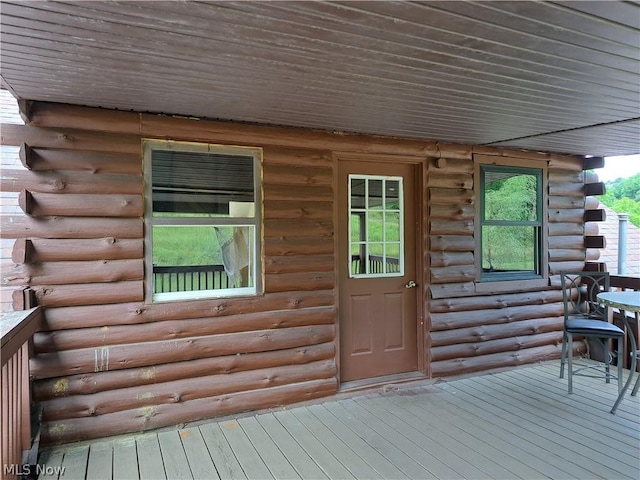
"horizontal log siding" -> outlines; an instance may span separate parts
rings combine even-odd
[[[46,328],[34,336],[34,398],[44,404],[44,442],[68,441],[147,429],[334,394],[338,388],[336,367],[335,190],[334,153],[341,152],[422,156],[425,160],[425,291],[425,372],[433,377],[454,375],[559,357],[563,299],[555,279],[560,268],[578,268],[599,252],[586,250],[585,235],[597,235],[597,223],[583,223],[585,209],[597,209],[598,202],[584,196],[582,158],[482,147],[213,122],[41,103],[32,104],[32,127],[14,125],[2,129],[3,143],[10,146],[31,171],[3,170],[2,191],[21,201],[31,216],[15,215],[3,218],[2,236],[16,240],[11,255],[17,266],[9,270],[4,282],[31,285],[46,311]],[[146,137],[263,147],[264,295],[239,299],[201,300],[150,305],[144,303],[141,270],[143,259],[142,178],[139,140]],[[524,292],[477,293],[475,281],[475,229],[474,153],[496,156],[548,161],[549,171],[548,260],[552,286]]]
[[[64,442],[148,429],[328,395],[337,392],[333,199],[333,159],[330,151],[265,146],[246,139],[248,146],[264,146],[263,167],[264,223],[264,295],[240,299],[203,300],[149,305],[144,303],[143,202],[141,136],[126,132],[99,132],[103,120],[116,120],[115,127],[139,125],[140,116],[95,110],[81,122],[74,122],[73,108],[51,106],[52,123],[42,127],[12,125],[2,129],[3,141],[19,160],[13,169],[2,168],[1,189],[22,207],[3,219],[2,238],[15,239],[9,255],[16,264],[3,270],[3,285],[30,286],[45,309],[45,329],[35,334],[31,370],[34,380],[34,398],[43,405],[43,443]],[[200,132],[197,141],[218,141]]]
[[[428,172],[429,250],[430,373],[432,377],[457,375],[486,369],[516,365],[542,359],[559,357],[562,336],[563,308],[561,291],[555,286],[527,292],[499,293],[477,293],[475,286],[476,275],[474,227],[476,194],[473,182],[474,163],[470,155],[467,159],[443,159],[430,163]],[[548,200],[549,222],[548,254],[549,272],[552,279],[563,269],[581,269],[586,259],[598,258],[598,250],[586,252],[584,241],[584,224],[585,198],[583,193],[584,175],[580,168],[580,160],[564,156],[561,163],[549,158],[549,195]],[[496,156],[496,163],[500,163],[499,153],[493,150],[477,149],[479,153]],[[543,158],[535,154],[521,154],[526,158]],[[510,152],[513,157],[522,157],[519,153]]]

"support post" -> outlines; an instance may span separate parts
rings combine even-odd
[[[626,274],[627,241],[627,236],[628,222],[629,214],[620,213],[618,214],[619,224],[618,247],[618,274],[622,275]]]

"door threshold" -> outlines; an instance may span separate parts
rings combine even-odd
[[[414,371],[416,372],[409,372],[376,377],[368,378],[340,383],[339,393],[350,392],[373,388],[386,387],[388,386],[390,391],[393,385],[417,381],[430,380],[427,376],[420,372]]]

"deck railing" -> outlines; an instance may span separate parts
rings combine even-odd
[[[383,256],[369,255],[368,259],[369,263],[369,273],[381,273],[385,272],[384,266],[387,265],[386,273],[396,273],[400,272],[399,258],[389,257],[384,258]],[[359,255],[352,255],[352,259],[351,272],[365,273],[366,270],[361,258]]]
[[[153,265],[153,277],[154,293],[174,292],[217,289],[230,287],[229,280],[223,265],[175,266],[159,266]],[[368,259],[369,265],[369,273],[396,273],[400,271],[399,258],[370,255]],[[352,255],[352,272],[365,273],[366,271],[359,255]]]
[[[226,273],[223,265],[176,266],[153,266],[153,277],[154,293],[177,292],[183,291],[206,290],[225,288],[229,288],[229,279]]]
[[[29,366],[29,344],[33,335],[41,325],[42,315],[40,306],[29,310],[4,313],[1,322],[1,344],[0,353],[2,366],[1,379],[1,448],[2,479],[13,479],[24,473],[24,466],[31,463],[26,454],[31,448],[31,400]]]

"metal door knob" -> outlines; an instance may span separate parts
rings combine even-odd
[[[405,286],[405,288],[411,289],[409,288],[414,288],[418,285],[414,282],[416,281],[411,280]]]

